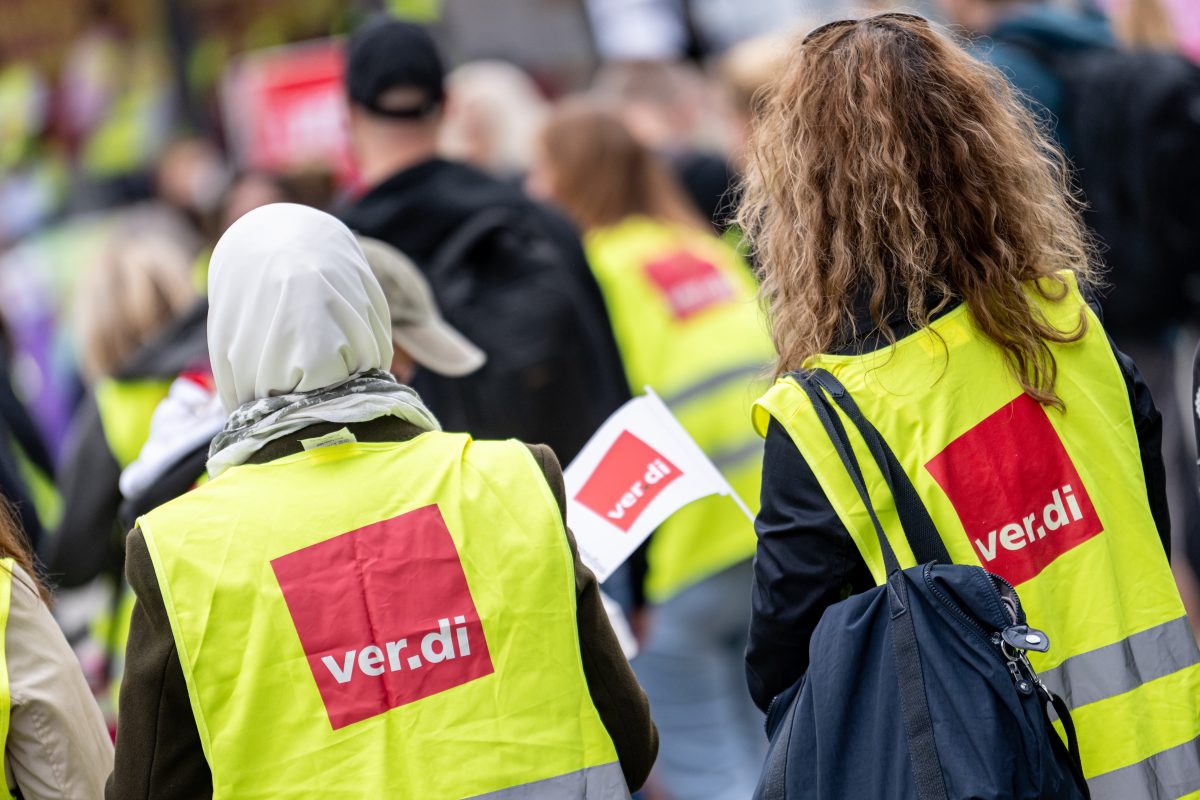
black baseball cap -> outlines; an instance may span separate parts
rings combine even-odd
[[[372,17],[353,34],[348,44],[345,82],[349,100],[379,115],[402,119],[419,119],[435,111],[444,99],[444,64],[432,38],[425,28],[382,14]],[[399,104],[385,96],[394,89],[420,90],[425,96],[415,101],[407,97]]]

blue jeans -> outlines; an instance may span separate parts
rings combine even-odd
[[[649,699],[652,715],[660,733],[660,750],[654,773],[673,800],[748,800],[756,784],[767,748],[762,716],[749,697],[744,674],[744,654],[751,611],[752,561],[746,560],[688,588],[652,609],[649,634],[642,651],[633,662],[634,670]]]

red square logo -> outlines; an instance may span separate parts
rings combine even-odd
[[[275,559],[271,563],[334,730],[491,674],[493,667],[484,634],[454,542],[436,505],[431,505],[334,537]]]
[[[684,320],[713,306],[734,299],[734,289],[727,277],[713,264],[685,251],[682,251],[649,263],[645,267],[646,275],[665,297],[676,320]]]
[[[953,503],[968,537],[984,568],[1002,577],[1015,586],[1033,578],[1058,557],[1104,530],[1080,477],[1042,406],[1024,393],[951,443],[925,466]]]
[[[683,475],[681,470],[643,441],[628,431],[623,431],[616,439],[591,476],[574,498],[624,532],[628,532],[653,499],[666,487]]]

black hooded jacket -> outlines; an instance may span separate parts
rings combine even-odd
[[[444,378],[422,370],[411,383],[447,429],[465,431],[484,438],[512,437],[549,444],[564,463],[569,462],[606,417],[630,396],[601,294],[585,258],[577,233],[563,217],[531,201],[517,188],[465,165],[435,158],[402,171],[374,186],[342,214],[343,221],[356,232],[388,242],[412,258],[430,281],[444,317],[487,353],[490,361],[479,373],[465,378]],[[491,229],[473,238],[470,231],[491,219]]]

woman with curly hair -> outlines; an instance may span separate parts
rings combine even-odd
[[[1044,682],[1071,705],[1093,798],[1183,797],[1200,790],[1200,661],[1164,552],[1169,541],[1158,413],[1134,366],[1108,339],[1090,297],[1098,280],[1062,156],[993,68],[980,63],[920,16],[886,14],[828,24],[807,34],[766,98],[751,146],[740,222],[763,272],[762,292],[778,354],[776,384],[756,405],[755,422],[766,443],[747,677],[755,701],[763,708],[807,671],[811,633],[827,607],[886,578],[880,548],[862,503],[801,385],[817,369],[839,381],[889,446],[932,517],[953,562],[980,565],[1015,585],[1030,620],[1050,634],[1050,652],[1030,654]],[[855,428],[847,422],[872,498],[902,568],[914,565],[892,496]]]

